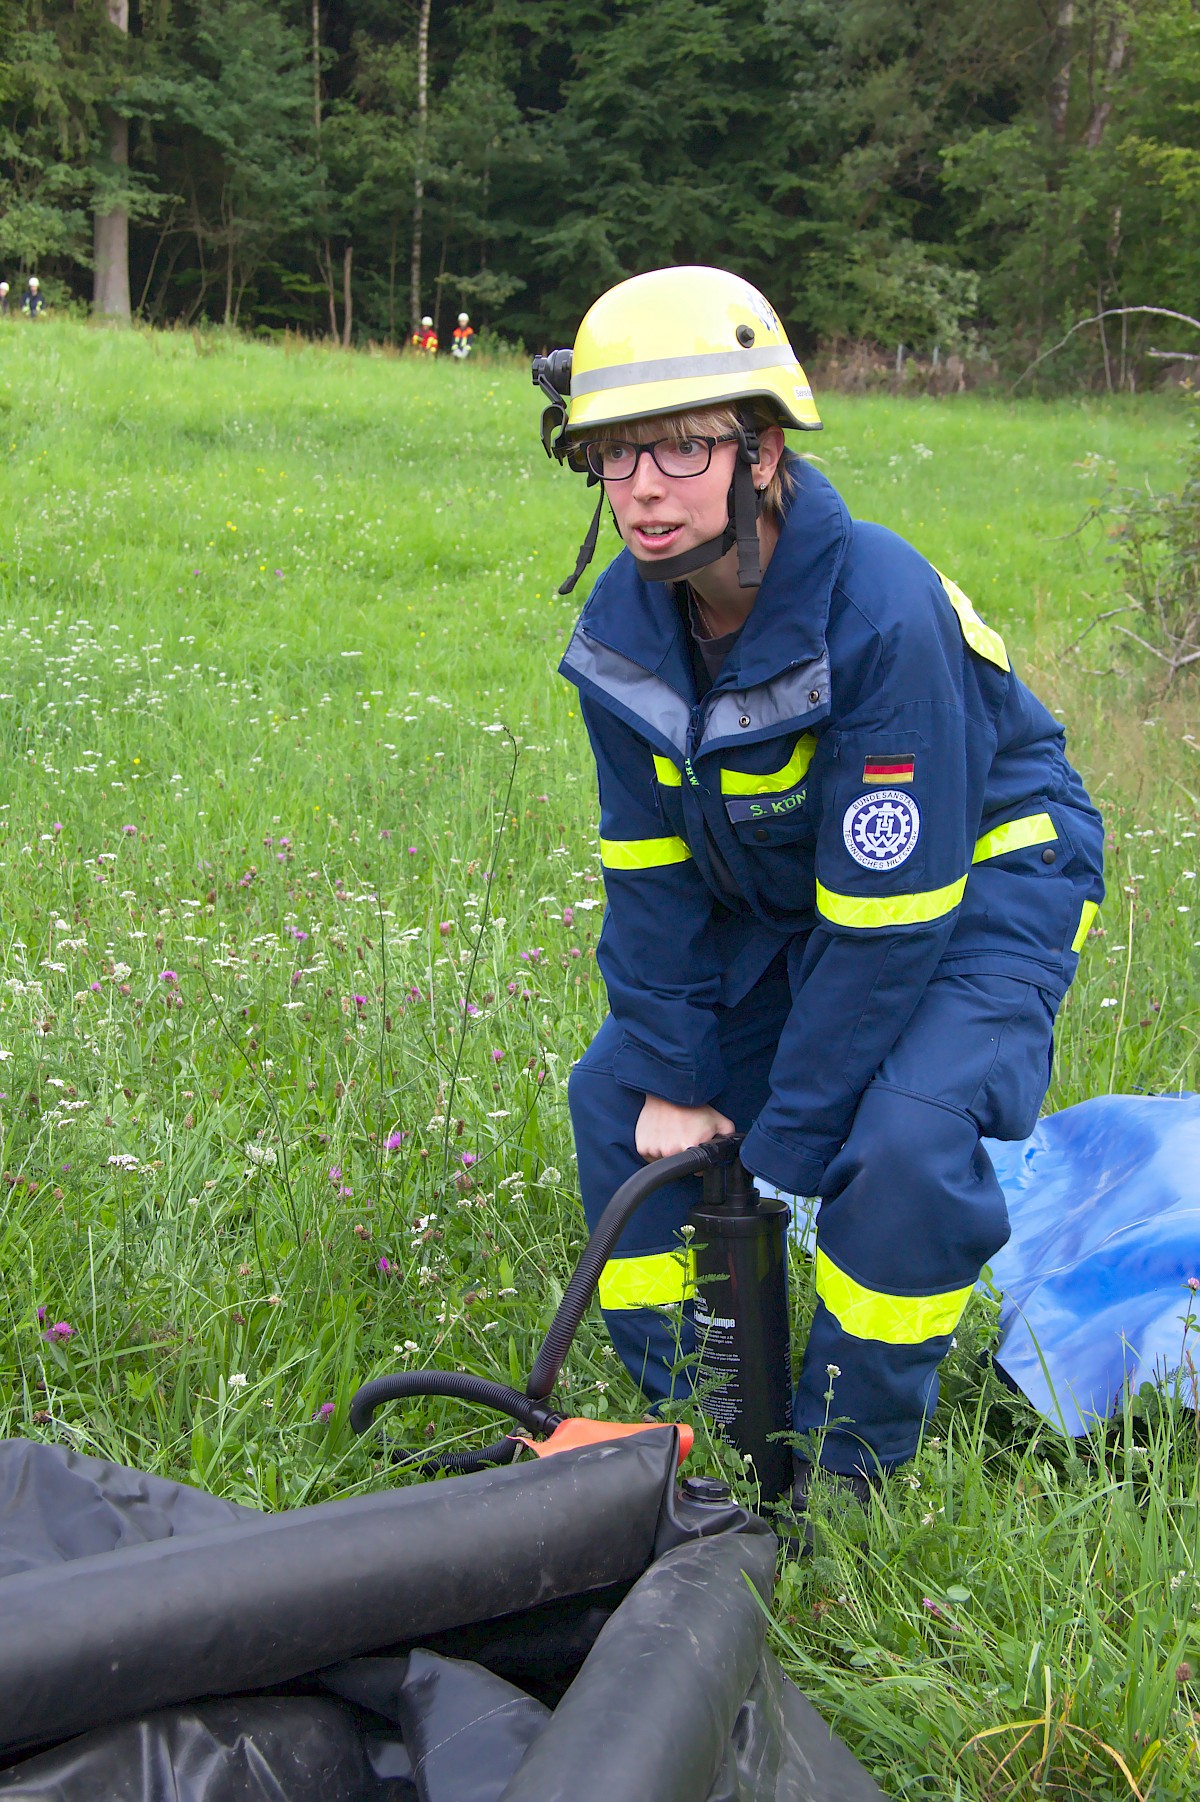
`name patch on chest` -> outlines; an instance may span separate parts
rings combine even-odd
[[[782,818],[799,813],[804,808],[808,788],[804,785],[780,795],[765,794],[753,797],[740,797],[726,801],[726,811],[731,822],[762,821]]]
[[[864,868],[880,871],[889,870],[905,861],[916,846],[920,829],[920,812],[912,796],[895,789],[880,789],[858,798],[849,805],[843,817],[843,840],[852,858]]]

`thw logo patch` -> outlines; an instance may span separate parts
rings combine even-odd
[[[920,815],[916,800],[897,789],[880,789],[859,797],[847,808],[843,820],[843,840],[852,858],[864,868],[879,871],[890,870],[905,861],[916,846],[920,829]]]

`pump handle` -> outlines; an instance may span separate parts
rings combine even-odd
[[[745,1135],[737,1133],[721,1136],[667,1158],[659,1159],[636,1172],[613,1194],[579,1260],[526,1383],[526,1396],[542,1402],[551,1394],[580,1323],[596,1289],[601,1272],[630,1217],[651,1193],[675,1180],[734,1163]]]

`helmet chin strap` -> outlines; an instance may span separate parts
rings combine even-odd
[[[762,510],[762,500],[753,483],[753,467],[759,456],[758,436],[754,429],[743,425],[727,501],[727,523],[722,533],[671,559],[647,560],[633,556],[639,573],[645,581],[672,583],[718,561],[736,544],[738,552],[738,582],[741,589],[756,588],[761,584],[761,566],[757,522]],[[574,570],[557,592],[568,595],[578,582],[595,552],[605,497],[602,493],[587,533],[581,545]]]
[[[602,489],[588,530],[580,546],[574,570],[558,589],[560,595],[571,594],[594,555],[606,496]],[[589,477],[589,486],[597,479]]]

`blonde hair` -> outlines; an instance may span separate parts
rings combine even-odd
[[[721,437],[749,421],[759,432],[780,423],[768,403],[751,399],[739,405],[730,404],[704,409],[681,411],[647,419],[620,423],[607,431],[598,428],[592,436],[595,441],[620,436],[638,443],[660,438]],[[762,496],[762,511],[770,517],[779,517],[792,494],[795,484],[792,472],[781,459]]]

